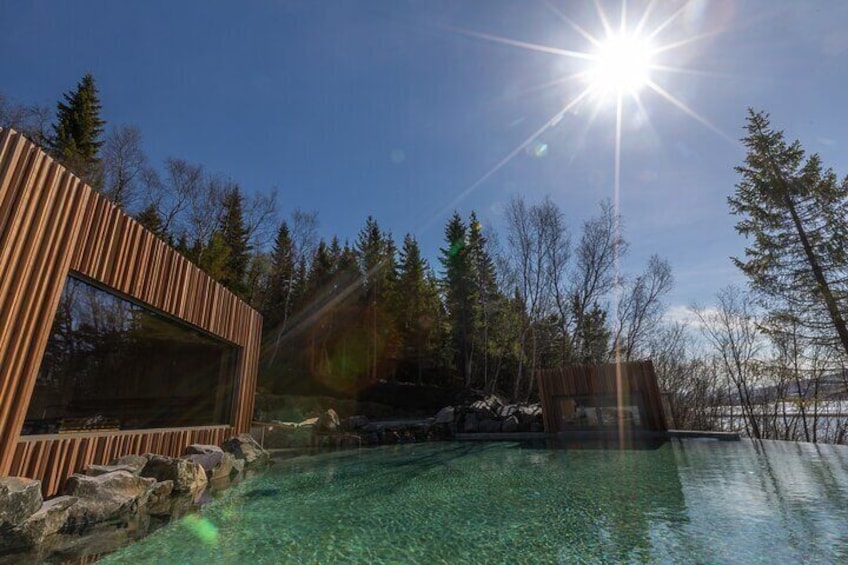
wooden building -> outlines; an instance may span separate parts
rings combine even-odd
[[[101,464],[124,454],[151,452],[177,456],[189,442],[218,443],[231,434],[248,431],[252,417],[262,320],[258,313],[14,130],[0,130],[0,474],[41,479],[45,496],[56,493],[66,477],[90,464]]]
[[[666,432],[667,428],[662,399],[651,360],[615,364],[573,366],[538,372],[536,376],[542,407],[545,432],[556,433],[605,431],[621,433],[634,432]]]

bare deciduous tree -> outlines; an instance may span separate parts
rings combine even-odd
[[[640,352],[647,344],[647,337],[658,328],[663,312],[662,298],[672,289],[673,280],[669,263],[654,254],[649,260],[645,272],[634,279],[617,304],[617,325],[614,338],[614,346],[617,350],[617,357],[627,361],[638,356]]]
[[[138,198],[144,172],[147,167],[147,159],[141,147],[141,134],[139,128],[129,125],[121,125],[110,130],[104,142],[102,150],[103,184],[103,194],[117,205],[130,211]]]
[[[746,431],[749,436],[760,439],[762,435],[758,412],[755,408],[755,388],[758,384],[759,376],[757,358],[763,346],[763,337],[758,328],[755,306],[750,296],[735,286],[727,286],[717,293],[717,307],[713,311],[694,306],[692,310],[700,322],[703,336],[712,346],[720,362],[722,371],[733,385],[742,409]]]

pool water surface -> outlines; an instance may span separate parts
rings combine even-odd
[[[236,486],[198,513],[182,519],[103,559],[103,563],[199,564],[356,563],[566,563],[654,562],[659,563],[731,563],[848,562],[848,447],[778,442],[672,440],[653,450],[551,449],[514,443],[437,443],[402,445],[299,457],[277,463],[262,475]]]

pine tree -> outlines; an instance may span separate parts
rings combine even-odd
[[[287,223],[283,221],[280,226],[276,236],[271,254],[271,261],[266,304],[263,313],[266,329],[274,328],[285,324],[292,312],[292,301],[297,283],[295,278],[296,272],[293,243]]]
[[[198,262],[198,266],[211,277],[223,284],[227,278],[229,273],[230,249],[221,233],[217,230],[212,233],[210,238],[199,257]]]
[[[136,215],[136,220],[140,223],[147,229],[152,232],[161,239],[167,240],[168,236],[164,229],[161,217],[155,205],[151,204]]]
[[[444,271],[443,280],[446,304],[450,321],[452,341],[455,349],[455,365],[460,377],[467,387],[471,383],[472,371],[473,335],[475,304],[475,282],[473,258],[468,249],[468,229],[459,214],[455,212],[446,225],[445,234],[446,247],[439,250],[441,254],[440,261]]]
[[[239,189],[236,185],[235,187],[225,193],[222,203],[223,211],[219,226],[219,231],[224,244],[228,250],[226,268],[220,282],[239,296],[244,297],[246,293],[246,277],[249,259],[250,248],[248,234],[243,217],[243,198]]]
[[[738,232],[753,241],[746,249],[744,259],[734,258],[734,262],[748,277],[752,288],[762,296],[772,315],[801,323],[811,334],[840,347],[848,356],[848,330],[844,316],[848,306],[848,179],[839,182],[832,170],[824,170],[817,154],[807,158],[799,142],[785,143],[783,132],[772,129],[768,115],[750,110],[747,122],[747,135],[743,140],[748,150],[745,164],[736,168],[741,177],[735,192],[728,200],[732,213],[742,218],[735,224]]]
[[[397,301],[395,309],[398,322],[401,346],[401,356],[414,370],[415,379],[420,385],[423,381],[424,369],[427,364],[433,366],[437,364],[435,346],[433,339],[437,334],[437,323],[440,317],[438,291],[426,261],[422,256],[417,241],[408,233],[404,239],[403,246],[400,254],[399,271],[397,287]]]
[[[482,375],[484,388],[488,386],[489,380],[489,350],[490,324],[493,311],[498,300],[498,293],[494,263],[487,248],[488,243],[481,224],[477,218],[476,213],[472,211],[468,223],[468,251],[474,279],[474,286],[473,290],[474,306],[472,321],[472,332],[475,341],[474,350],[479,361],[474,364],[478,372]]]
[[[63,95],[64,101],[57,104],[56,122],[53,126],[54,133],[51,143],[53,155],[72,171],[85,181],[96,188],[100,189],[100,149],[103,144],[102,138],[105,122],[100,117],[101,106],[93,76],[87,73],[78,84],[76,89]]]
[[[395,249],[390,234],[384,234],[374,218],[369,216],[357,239],[356,248],[362,283],[362,301],[367,313],[365,322],[370,339],[370,375],[372,379],[378,378],[380,361],[392,357],[394,348],[397,344],[394,323],[391,313],[392,300],[396,276]]]

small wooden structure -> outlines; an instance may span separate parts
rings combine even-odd
[[[552,433],[595,431],[626,432],[632,430],[641,430],[649,432],[665,432],[667,428],[662,399],[652,364],[650,360],[614,364],[571,366],[553,370],[539,371],[536,375],[542,407],[545,432]]]
[[[192,442],[218,443],[232,433],[248,432],[252,418],[262,321],[259,314],[165,243],[12,129],[0,130],[0,476],[14,475],[41,479],[44,495],[54,494],[68,476],[91,464],[100,464],[122,455],[152,451],[167,455],[180,455],[184,447]],[[95,283],[121,297],[235,346],[236,356],[232,375],[234,386],[228,422],[211,426],[79,432],[47,435],[21,435],[40,365],[68,274]]]

